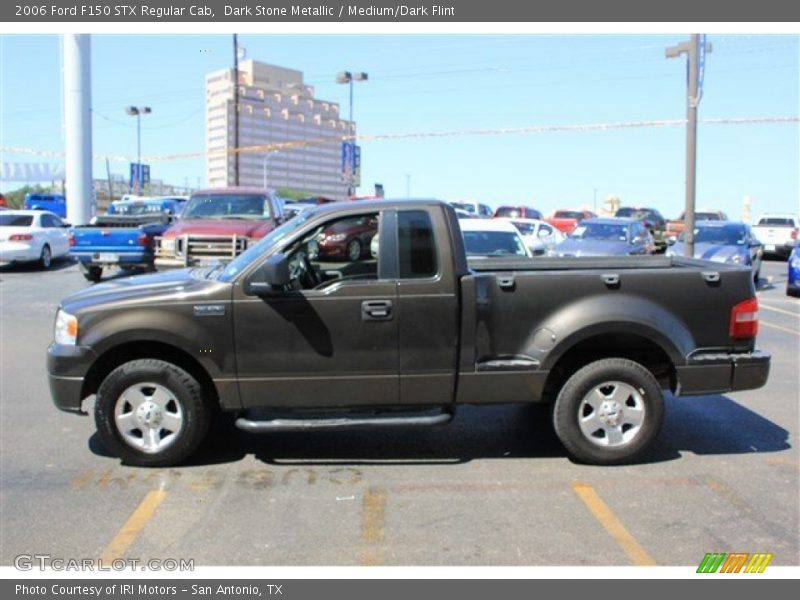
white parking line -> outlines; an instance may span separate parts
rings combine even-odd
[[[775,312],[795,317],[800,317],[800,313],[786,310],[772,306],[767,304],[760,300],[759,304],[759,308],[761,308]]]
[[[759,326],[764,326],[775,329],[794,334],[800,336],[800,331],[793,330],[785,327],[780,326],[767,322],[760,318],[759,322]]]

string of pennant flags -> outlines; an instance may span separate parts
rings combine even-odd
[[[454,130],[446,131],[413,132],[378,134],[364,134],[353,136],[330,136],[259,145],[223,148],[216,150],[171,154],[142,156],[142,161],[150,163],[201,158],[208,156],[236,154],[254,154],[341,143],[345,141],[363,142],[431,138],[443,138],[469,136],[490,136],[516,134],[529,134],[579,132],[598,132],[618,130],[646,128],[660,128],[686,125],[686,119],[667,119],[638,121],[586,124],[554,125],[537,125],[521,127]],[[800,116],[768,116],[766,117],[738,117],[698,119],[698,123],[710,125],[777,124],[800,123]],[[0,146],[0,153],[53,158],[65,156],[62,151],[49,150],[18,146]],[[107,160],[113,162],[129,162],[131,157],[123,155],[94,155],[94,160]]]

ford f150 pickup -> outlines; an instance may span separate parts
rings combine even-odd
[[[450,421],[459,405],[552,402],[554,428],[572,458],[597,465],[634,461],[651,445],[662,423],[664,390],[683,397],[763,387],[769,373],[770,355],[755,349],[758,307],[750,270],[738,266],[667,256],[572,258],[491,257],[468,264],[454,208],[438,201],[383,201],[320,205],[283,224],[228,263],[100,283],[63,299],[55,317],[54,341],[47,350],[49,381],[55,404],[64,411],[86,412],[93,394],[95,423],[104,445],[129,465],[160,466],[180,463],[199,447],[219,409],[237,414],[236,425],[247,432],[437,425]],[[378,253],[350,263],[320,261],[319,236],[338,222],[377,218],[379,230]]]

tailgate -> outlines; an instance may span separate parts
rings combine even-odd
[[[792,234],[796,228],[789,226],[755,226],[753,230],[755,237],[765,245],[785,245],[793,242]]]

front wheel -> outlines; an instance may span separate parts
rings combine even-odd
[[[188,372],[173,364],[156,359],[139,359],[121,365],[107,376],[98,390],[95,408],[95,419],[98,432],[105,447],[129,465],[153,467],[173,466],[187,459],[202,442],[208,431],[211,411],[204,397],[200,383]]]
[[[83,274],[86,279],[91,282],[99,282],[102,277],[102,267],[94,266],[88,266],[83,269]]]
[[[354,239],[349,241],[346,247],[346,255],[347,259],[351,262],[357,261],[361,257],[362,251],[362,245],[358,239]]]
[[[585,366],[572,375],[563,386],[556,400],[553,417],[556,433],[571,456],[581,462],[602,465],[611,465],[631,462],[648,448],[659,432],[663,419],[663,396],[657,380],[645,367],[633,361],[619,358],[597,360]]]

